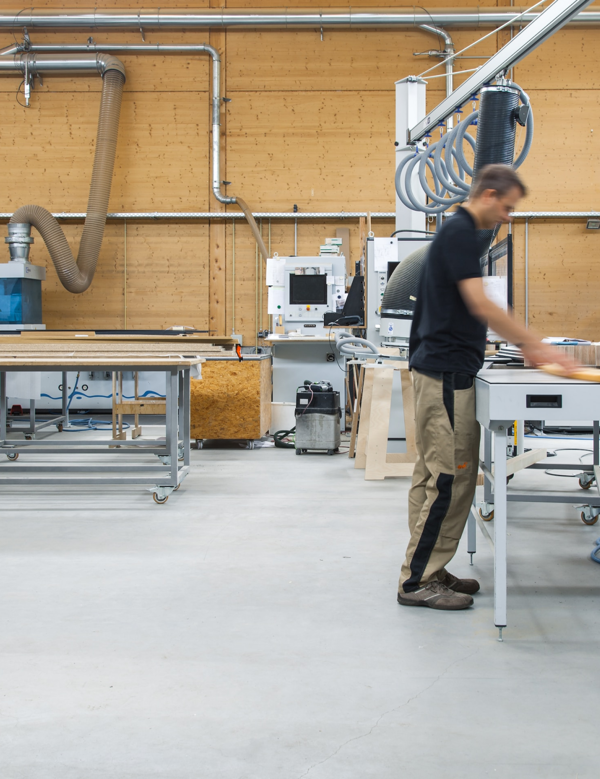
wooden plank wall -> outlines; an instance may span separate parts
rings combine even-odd
[[[223,55],[222,94],[232,100],[222,110],[223,162],[220,178],[231,181],[225,192],[244,197],[254,211],[326,211],[394,211],[394,81],[437,63],[430,57],[415,58],[412,52],[438,48],[438,39],[419,30],[323,30],[314,30],[176,31],[144,31],[147,43],[212,43]],[[186,324],[224,334],[242,333],[246,344],[254,344],[256,331],[268,325],[263,265],[247,224],[230,222],[159,220],[108,223],[95,281],[86,294],[72,295],[61,287],[51,266],[44,287],[45,322],[50,328],[142,328]],[[127,72],[116,165],[110,204],[110,211],[220,211],[210,191],[210,67],[208,57],[126,55],[121,56]],[[597,210],[598,144],[600,28],[571,28],[559,33],[516,67],[514,77],[531,96],[537,124],[533,150],[522,171],[531,191],[520,210]],[[20,78],[3,75],[0,79],[0,212],[11,212],[24,203],[36,203],[54,211],[85,211],[94,149],[101,83],[97,76],[49,77],[33,93],[30,109],[22,108],[15,99]],[[529,224],[529,322],[544,332],[600,339],[600,311],[597,307],[593,272],[600,234],[586,230],[584,221],[542,221]],[[352,259],[358,259],[358,221],[298,222],[298,254],[312,254],[337,227],[350,226]],[[83,43],[91,33],[97,43],[141,43],[140,31],[89,31],[49,32],[32,30],[31,39],[38,43]],[[263,222],[264,241],[282,255],[294,252],[294,222]],[[524,315],[524,225],[515,224],[515,300],[517,315]],[[195,0],[178,7],[255,7],[249,0]],[[478,38],[483,31],[451,30],[457,50]],[[492,36],[467,54],[491,55],[505,39]],[[428,103],[431,108],[443,97],[443,78],[429,81]],[[65,223],[65,234],[76,253],[82,224]],[[50,258],[37,235],[31,260],[48,265]],[[141,0],[111,0],[103,8],[145,7]],[[494,4],[435,0],[427,8]],[[390,234],[394,222],[376,221],[376,235]],[[332,7],[336,4],[303,0],[301,7]],[[0,47],[15,42],[11,32],[2,31]],[[459,61],[458,70],[477,66],[477,59]],[[70,0],[69,7],[86,9],[89,2]],[[361,2],[361,7],[382,7],[380,0]],[[281,7],[278,2],[263,0],[261,7]],[[57,0],[47,0],[45,7],[63,7]]]

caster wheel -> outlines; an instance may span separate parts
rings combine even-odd
[[[295,452],[297,456],[298,454],[298,456],[302,454],[302,450],[300,449],[296,449]]]
[[[199,450],[203,449],[203,440],[199,439],[196,442],[196,446],[197,450]]]
[[[484,513],[480,508],[479,510],[479,514],[482,520],[487,521],[491,521],[494,517],[494,510],[488,513]]]
[[[584,524],[589,525],[595,525],[598,521],[599,516],[598,515],[587,518],[585,514],[585,512],[581,512],[581,519]]]
[[[508,485],[510,481],[514,478],[514,474],[510,474],[506,479],[506,481],[507,485]]]
[[[181,484],[178,484],[173,490],[173,492],[178,491],[180,488]]]
[[[18,459],[19,457],[19,453],[10,453],[12,454],[7,454],[7,456],[8,460],[13,461],[19,460]]]
[[[61,423],[60,422],[57,426],[58,433],[59,432],[63,432],[63,424]]]
[[[588,490],[592,486],[593,480],[585,481],[583,481],[581,477],[580,477],[578,481],[581,489]]]
[[[335,450],[331,449],[327,450],[327,456],[332,456],[335,452]]]
[[[157,493],[153,493],[153,498],[156,504],[163,504],[167,502],[169,496],[166,496],[162,499],[158,497]]]
[[[32,440],[32,436],[30,435],[25,435],[25,440],[31,441]]]

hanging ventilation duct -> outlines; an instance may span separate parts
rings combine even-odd
[[[412,319],[415,305],[418,286],[421,273],[431,245],[427,244],[411,253],[396,267],[387,284],[381,303],[381,319]]]
[[[86,218],[77,259],[75,260],[62,229],[51,213],[41,206],[27,205],[20,207],[11,217],[10,224],[32,225],[39,231],[48,249],[60,280],[64,287],[72,293],[83,293],[91,284],[95,271],[103,238],[114,166],[121,104],[125,73],[122,63],[116,58],[110,55],[97,54],[84,61],[87,68],[93,61],[102,75],[103,81],[97,139]],[[83,58],[63,59],[33,55],[23,55],[20,61],[26,73],[33,74],[38,72],[79,70]]]

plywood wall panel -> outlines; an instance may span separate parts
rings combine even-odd
[[[302,210],[342,211],[368,207],[374,210],[389,210],[393,202],[394,149],[393,122],[393,101],[387,93],[296,93],[289,95],[278,93],[238,93],[235,107],[228,114],[229,175],[235,189],[251,202],[256,210],[291,210],[295,203]]]
[[[208,226],[202,223],[180,224],[169,222],[128,224],[127,235],[127,292],[128,326],[132,328],[159,328],[177,325],[189,325],[204,330],[208,329]]]
[[[82,294],[71,294],[65,290],[59,280],[44,243],[36,232],[30,258],[35,264],[45,266],[47,270],[47,280],[42,284],[44,321],[48,329],[64,328],[69,329],[103,329],[122,328],[124,324],[124,266],[123,225],[107,224],[94,280],[92,286]],[[72,251],[77,256],[83,226],[70,224],[62,226]]]
[[[547,336],[565,335],[592,340],[600,339],[600,309],[597,304],[597,290],[594,282],[600,238],[596,231],[585,230],[585,222],[576,221],[552,222],[534,220],[529,223],[529,324]],[[522,248],[517,254],[517,274],[523,280],[524,247],[522,241],[524,227],[517,226],[521,240],[517,243]],[[521,307],[524,302],[521,296]]]
[[[228,88],[230,92],[241,90],[246,91],[346,90],[354,92],[368,90],[394,90],[395,81],[425,71],[440,61],[426,56],[415,57],[414,53],[439,48],[440,37],[418,30],[390,30],[325,30],[322,42],[319,30],[290,30],[284,34],[276,30],[232,31],[228,33]],[[468,45],[481,36],[477,30],[452,33],[457,48]],[[486,42],[472,51],[477,54],[496,51],[492,44]],[[473,67],[472,60],[457,61],[457,71]],[[431,80],[432,88],[436,88],[436,80]],[[435,73],[444,73],[443,68],[438,68]]]
[[[600,90],[562,90],[558,92],[547,90],[529,89],[535,116],[535,132],[534,143],[530,154],[520,171],[530,190],[529,195],[519,206],[519,210],[543,210],[564,211],[597,210],[600,193]]]
[[[225,191],[245,198],[253,210],[288,211],[296,203],[302,211],[394,211],[394,81],[407,75],[424,71],[438,61],[430,57],[415,58],[412,52],[438,48],[436,37],[417,30],[323,30],[307,30],[235,30],[220,34],[218,48],[223,54],[223,94],[233,100],[223,108],[223,165],[220,178],[233,182]],[[189,323],[204,329],[217,322],[230,332],[235,308],[235,330],[254,344],[256,329],[267,325],[267,294],[250,230],[241,220],[236,227],[236,283],[233,297],[233,232],[231,224],[149,223],[128,224],[126,297],[123,223],[109,223],[92,290],[76,297],[61,288],[52,269],[44,286],[45,321],[52,327],[122,327],[127,306],[127,326],[147,328]],[[203,56],[147,56],[123,54],[127,75],[110,209],[133,211],[217,210],[210,183],[210,58]],[[595,123],[600,114],[598,79],[598,29],[568,28],[555,36],[517,66],[514,77],[531,95],[537,122],[533,151],[521,171],[532,193],[519,208],[553,210],[598,209],[598,154]],[[94,149],[101,84],[99,77],[49,77],[35,90],[29,110],[16,105],[15,93],[21,78],[0,76],[0,211],[10,211],[25,202],[37,202],[53,210],[82,211],[86,208]],[[536,223],[530,225],[529,320],[544,330],[561,323],[565,332],[600,338],[600,326],[593,313],[593,285],[583,281],[592,277],[587,257],[595,254],[594,233],[585,234],[583,223]],[[132,30],[29,31],[37,43],[83,43],[91,33],[97,42],[141,43],[140,31]],[[321,223],[298,222],[298,253],[311,255],[338,224],[332,220]],[[524,227],[515,224],[515,304],[518,317],[524,311]],[[210,39],[205,30],[144,30],[148,43],[197,43]],[[294,252],[294,226],[292,221],[271,223],[271,249],[285,255]],[[221,6],[258,10],[251,0],[177,2],[179,8]],[[456,48],[461,48],[489,30],[451,30]],[[444,95],[444,79],[429,79],[428,108],[434,107]],[[502,36],[493,36],[466,53],[470,56],[491,55]],[[140,0],[107,0],[103,9],[144,7]],[[351,227],[351,259],[359,259],[357,221],[338,225]],[[76,252],[82,225],[67,225],[65,231]],[[35,262],[49,261],[39,237],[34,246]],[[394,223],[373,222],[377,235],[390,234]],[[458,62],[459,69],[475,68],[482,60],[465,59]],[[457,6],[456,0],[438,0],[427,9]],[[300,5],[313,9],[339,6],[306,0]],[[14,42],[10,31],[0,31],[0,47]],[[87,0],[70,0],[72,8],[89,9]],[[278,0],[262,0],[260,7],[282,8]],[[363,8],[380,8],[380,0],[365,0]],[[47,0],[46,7],[62,8],[59,0]],[[572,268],[567,261],[571,245],[575,247]],[[462,7],[481,5],[473,0],[464,0]],[[261,226],[267,244],[269,224]],[[467,77],[457,74],[455,85]]]
[[[116,160],[108,211],[206,211],[209,206],[206,184],[209,173],[207,126],[209,114],[208,97],[202,93],[176,94],[147,92],[123,95]],[[36,203],[53,211],[84,212],[87,206],[96,139],[100,94],[37,94],[30,109],[24,109],[16,103],[12,94],[0,93],[0,109],[3,120],[0,132],[0,211],[11,211],[25,203]]]

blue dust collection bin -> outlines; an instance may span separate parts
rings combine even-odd
[[[42,324],[42,301],[41,280],[28,278],[0,278],[0,324]]]

